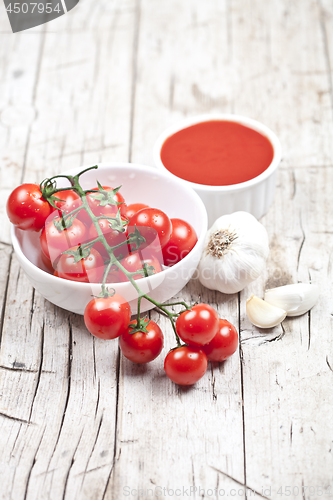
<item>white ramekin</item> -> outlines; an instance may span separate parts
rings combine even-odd
[[[82,186],[86,189],[96,186],[96,178],[104,185],[115,187],[122,185],[121,191],[128,204],[140,202],[145,203],[152,207],[161,209],[171,218],[182,218],[191,224],[197,232],[198,242],[189,254],[182,260],[170,268],[165,268],[162,272],[136,281],[142,291],[161,303],[166,301],[178,293],[186,284],[195,272],[202,253],[207,227],[207,214],[203,203],[198,195],[191,189],[176,178],[172,178],[152,167],[127,163],[115,163],[111,164],[99,164],[98,170],[90,170],[81,176]],[[46,272],[41,260],[39,233],[28,231],[23,231],[12,226],[11,236],[15,252],[21,266],[27,275],[31,283],[42,296],[56,305],[65,309],[82,315],[87,304],[92,298],[100,293],[101,288],[100,284],[81,283],[58,278]],[[109,287],[114,289],[129,302],[133,314],[136,313],[138,294],[130,282],[110,284]],[[152,303],[144,299],[140,310],[145,311],[155,307]],[[87,167],[80,167],[67,172],[66,175],[74,175]],[[59,179],[59,187],[64,187],[68,185],[66,180]]]
[[[214,113],[216,114],[206,114],[188,118],[165,130],[158,138],[154,146],[153,152],[154,162],[157,168],[167,173],[168,175],[178,179],[185,185],[189,186],[197,192],[203,201],[207,209],[209,226],[211,226],[218,217],[237,211],[247,211],[259,219],[265,214],[273,201],[276,181],[276,170],[281,160],[281,147],[280,142],[276,135],[268,127],[257,121],[241,115]],[[181,130],[195,124],[215,120],[236,122],[252,129],[260,133],[264,136],[268,138],[272,145],[274,154],[272,162],[266,170],[258,176],[248,181],[237,184],[222,186],[214,186],[199,184],[187,181],[176,176],[167,170],[163,164],[161,158],[161,149],[166,139]]]

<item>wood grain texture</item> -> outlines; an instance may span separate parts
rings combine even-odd
[[[333,372],[332,325],[332,229],[333,39],[333,10],[330,0],[306,1],[214,0],[210,2],[131,0],[90,2],[82,0],[72,12],[45,26],[13,35],[1,15],[0,78],[0,254],[0,340],[0,498],[6,500],[160,498],[220,498],[232,495],[237,498],[284,498],[287,487],[294,488],[291,498],[309,500],[322,497],[318,488],[333,488],[332,376]],[[238,352],[224,364],[210,366],[204,378],[192,388],[179,388],[166,379],[163,370],[164,357],[174,341],[167,319],[152,310],[151,315],[166,334],[163,355],[148,366],[134,365],[119,355],[117,343],[93,339],[84,328],[83,319],[51,305],[32,289],[11,251],[8,221],[4,209],[8,194],[20,181],[34,181],[77,165],[108,161],[128,161],[152,164],[152,145],[163,128],[187,115],[215,111],[244,114],[268,124],[280,137],[284,151],[274,203],[262,221],[269,234],[271,253],[264,275],[240,294],[228,296],[204,289],[194,278],[178,296],[190,301],[207,301],[239,328],[241,340]],[[320,301],[308,315],[285,320],[281,326],[265,331],[252,326],[245,315],[245,302],[252,292],[262,297],[265,288],[298,281],[318,283],[321,289]]]

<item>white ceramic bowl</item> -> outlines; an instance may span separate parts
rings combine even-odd
[[[276,171],[281,159],[281,147],[280,142],[276,135],[267,127],[259,122],[244,116],[229,114],[206,114],[186,119],[169,128],[161,134],[155,143],[153,153],[155,165],[162,171],[166,172],[170,176],[177,178],[185,185],[192,187],[199,195],[207,208],[209,227],[213,224],[218,217],[237,211],[247,211],[259,219],[266,213],[273,200],[274,196],[276,179]],[[222,186],[216,186],[204,185],[191,182],[179,178],[166,169],[161,160],[161,149],[166,139],[181,130],[195,124],[215,120],[236,122],[248,127],[260,133],[264,136],[268,138],[272,145],[274,153],[273,160],[267,169],[260,175],[248,181],[237,184]]]
[[[204,205],[198,195],[190,188],[179,181],[151,167],[141,165],[125,163],[99,164],[98,170],[93,170],[83,174],[81,178],[82,185],[86,190],[96,185],[96,178],[103,184],[115,187],[122,185],[121,192],[128,204],[139,202],[145,203],[152,207],[161,209],[171,218],[182,218],[191,224],[197,232],[198,240],[197,244],[185,258],[171,268],[167,268],[160,273],[137,281],[142,291],[161,303],[165,302],[180,291],[190,279],[195,271],[202,252],[207,226],[207,215]],[[12,240],[15,252],[20,263],[31,283],[46,299],[60,307],[82,315],[87,304],[93,296],[100,294],[100,284],[82,283],[61,279],[50,274],[40,268],[45,268],[40,260],[39,233],[20,230],[12,226]],[[137,309],[137,293],[130,282],[110,285],[129,302],[133,315]],[[142,312],[154,308],[153,304],[144,299],[142,303]],[[69,175],[75,175],[86,167],[82,167],[65,173]],[[58,179],[58,187],[68,186],[67,181]]]

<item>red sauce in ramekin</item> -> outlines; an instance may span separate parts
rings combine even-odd
[[[213,120],[196,124],[183,129],[175,133],[166,139],[161,149],[161,160],[166,169],[176,176],[191,182],[204,185],[221,186],[237,184],[253,179],[265,171],[272,162],[274,153],[272,144],[264,135],[246,126],[235,122],[218,120]]]

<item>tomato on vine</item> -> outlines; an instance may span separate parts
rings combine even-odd
[[[94,215],[98,217],[103,215],[108,216],[115,216],[119,209],[122,216],[126,218],[126,212],[127,206],[124,198],[118,190],[112,197],[112,198],[116,204],[106,204],[105,195],[103,192],[104,190],[107,194],[115,190],[111,187],[107,186],[102,186],[93,188],[92,187],[91,191],[96,191],[96,194],[93,192],[86,194],[86,200]],[[91,219],[89,215],[85,210],[81,210],[78,215],[79,219],[83,221],[86,224],[90,226],[91,222]],[[103,191],[100,191],[101,188]]]
[[[218,331],[210,342],[202,347],[207,356],[208,360],[219,362],[223,361],[232,355],[237,349],[239,342],[238,332],[234,326],[230,322],[225,319],[220,319]]]
[[[132,333],[133,327],[135,327],[137,323],[136,321],[132,321],[128,329],[119,337],[119,346],[124,356],[131,361],[135,363],[147,363],[155,359],[162,351],[164,341],[164,337],[161,329],[154,321],[150,320],[145,326],[144,329]]]
[[[47,219],[54,209],[43,197],[39,185],[26,183],[14,188],[7,201],[6,210],[11,223],[20,229],[27,230],[40,231],[44,226]]]
[[[106,219],[99,219],[98,222],[100,228],[104,236],[106,241],[110,247],[116,246],[122,243],[125,245],[114,250],[115,255],[119,256],[123,250],[124,247],[125,251],[127,249],[126,242],[127,234],[127,230],[126,225],[124,225],[124,232],[112,228],[110,222]],[[107,250],[102,242],[96,242],[93,247],[105,258],[109,257]],[[88,234],[88,240],[92,240],[98,237],[98,234],[94,224],[91,224]],[[127,223],[127,219],[121,215],[121,219],[124,224]],[[110,215],[110,217],[114,217],[115,214]]]
[[[61,219],[58,217],[54,217],[49,221],[48,221],[42,231],[40,238],[41,247],[44,254],[53,263],[59,256],[63,252],[75,246],[77,246],[87,241],[88,237],[88,231],[86,226],[81,221],[76,218],[72,221],[72,225],[67,229],[62,229],[61,224]]]
[[[123,259],[121,261],[122,266],[130,273],[134,273],[137,271],[142,271],[145,265],[147,271],[147,275],[157,274],[162,271],[162,267],[157,255],[156,256],[153,252],[149,253],[144,250],[142,252],[138,251],[129,254]],[[120,270],[120,280],[124,282],[129,281],[129,279],[124,272]],[[145,274],[137,273],[132,276],[133,280],[137,280],[145,277]]]
[[[89,255],[81,260],[75,261],[74,255],[69,253],[63,253],[59,259],[56,266],[57,276],[64,279],[80,282],[98,283],[102,280],[104,271],[104,262],[99,252],[92,248]],[[78,247],[74,247],[68,250],[74,252],[78,250]]]
[[[145,204],[141,203],[133,203],[135,204],[128,205],[126,211],[126,217],[129,219],[135,214],[142,209],[147,208],[149,208],[149,206]]]
[[[194,346],[180,346],[170,351],[165,359],[164,368],[167,376],[175,383],[181,385],[191,385],[197,382],[205,373],[207,369],[207,357],[203,350]]]
[[[131,312],[129,304],[123,297],[118,294],[114,294],[113,296],[93,298],[85,308],[84,317],[84,321],[87,328],[90,333],[95,336],[102,339],[114,339],[125,333],[129,325],[131,317]]]
[[[141,234],[146,240],[146,247],[153,244],[156,245],[156,236],[158,236],[158,242],[161,248],[163,248],[169,240],[171,234],[172,228],[170,220],[166,214],[159,209],[151,208],[143,208],[132,216],[129,221],[129,226],[128,233],[134,232],[134,227],[137,226]]]
[[[181,219],[173,218],[175,219],[170,219],[172,224],[172,230],[171,235],[169,240],[163,248],[162,253],[163,251],[164,264],[167,266],[173,266],[184,258],[193,248],[198,241],[196,233],[194,229],[190,224],[185,221]]]
[[[54,269],[52,265],[51,260],[46,256],[42,250],[40,252],[41,260],[44,266],[45,266],[49,273],[53,274],[54,273]]]
[[[179,336],[183,341],[193,346],[202,346],[210,342],[218,331],[219,323],[219,318],[216,310],[207,304],[201,303],[192,307],[192,308],[181,313],[177,319],[176,324],[176,329]]]
[[[53,201],[56,207],[62,212],[66,214],[76,209],[81,206],[82,206],[82,202],[80,196],[72,190],[63,190],[65,191],[60,191],[55,194],[55,198],[57,198],[57,200],[54,199]]]
[[[121,281],[120,278],[120,272],[117,266],[116,265],[112,265],[106,277],[106,281],[105,282],[109,284],[110,283],[118,283]]]

